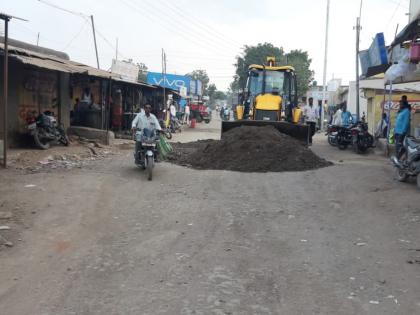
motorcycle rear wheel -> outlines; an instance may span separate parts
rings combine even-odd
[[[35,131],[34,136],[33,134],[35,143],[40,149],[45,150],[46,150],[50,148],[50,144],[48,140],[46,142],[44,139],[44,142],[42,141],[38,131]]]
[[[339,144],[338,147],[340,150],[346,150],[347,148],[347,144]]]
[[[397,180],[400,182],[405,182],[407,181],[409,176],[408,175],[406,172],[400,169],[397,169],[396,173],[397,177]],[[419,181],[417,178],[417,182]]]

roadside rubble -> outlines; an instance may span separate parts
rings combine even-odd
[[[15,169],[33,173],[40,172],[46,172],[56,170],[68,170],[76,168],[81,168],[94,161],[100,160],[117,153],[114,148],[105,146],[94,140],[88,140],[80,137],[72,136],[71,139],[71,144],[69,147],[55,146],[46,151],[40,150],[23,150],[10,159],[10,165]]]

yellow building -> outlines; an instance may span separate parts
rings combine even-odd
[[[394,126],[396,115],[399,109],[399,102],[402,96],[406,95],[412,107],[411,126],[411,134],[414,135],[416,127],[420,127],[420,82],[397,84],[393,86],[391,104],[389,100],[389,90],[384,89],[384,79],[370,79],[368,80],[364,80],[359,83],[362,90],[362,95],[367,101],[367,120],[370,132],[374,133],[379,122],[380,122],[383,111],[384,112],[388,113],[389,108],[391,115],[391,128]]]

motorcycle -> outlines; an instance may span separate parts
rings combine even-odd
[[[328,143],[332,146],[336,146],[338,145],[337,138],[338,130],[339,126],[333,125],[328,125],[327,128],[326,137],[327,135]]]
[[[363,121],[359,122],[352,126],[351,130],[352,138],[352,144],[354,151],[358,154],[365,153],[369,148],[374,147],[374,139],[372,135],[368,132],[368,125],[362,120]]]
[[[161,120],[159,122],[162,129],[162,131],[161,131],[168,140],[172,139],[172,134],[170,128],[167,127],[165,121]]]
[[[344,150],[347,149],[348,146],[352,144],[352,139],[353,141],[351,127],[336,126],[337,128],[336,140],[337,145],[340,150]]]
[[[53,113],[49,111],[46,111],[37,116],[32,115],[28,116],[26,120],[29,133],[34,139],[35,144],[40,148],[44,150],[49,149],[51,143],[61,143],[66,146],[70,145],[69,144],[69,140],[64,130],[63,126],[59,124],[53,115]]]
[[[148,129],[144,129],[141,131],[137,131],[135,136],[136,144],[136,148],[135,157],[136,165],[146,170],[147,170],[148,180],[151,181],[153,176],[153,170],[155,163],[157,160],[157,145],[159,138],[155,132]]]
[[[366,152],[369,148],[374,147],[374,140],[373,136],[369,134],[368,129],[367,123],[361,121],[351,125],[349,127],[339,126],[330,127],[336,131],[336,135],[335,132],[331,132],[331,137],[329,137],[329,142],[335,143],[335,138],[338,147],[340,150],[344,150],[350,145],[352,146],[355,152],[359,154]]]
[[[420,140],[416,139],[413,137],[406,137],[404,141],[403,146],[401,152],[396,152],[402,157],[398,160],[397,156],[392,156],[391,160],[396,168],[397,170],[397,177],[398,181],[402,182],[406,182],[409,177],[416,177],[417,181],[417,185],[420,190]]]

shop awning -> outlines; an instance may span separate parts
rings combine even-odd
[[[414,20],[409,24],[398,34],[394,40],[391,45],[391,47],[401,44],[405,42],[410,41],[417,39],[420,35],[420,19],[418,18]]]

